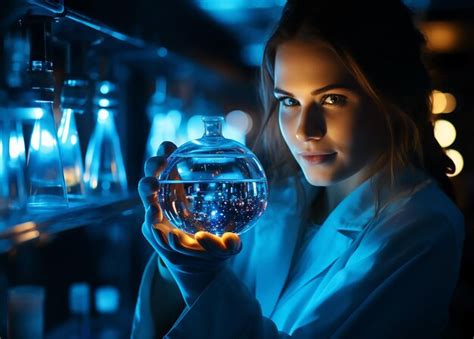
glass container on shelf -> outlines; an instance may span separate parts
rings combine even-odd
[[[61,157],[58,145],[53,114],[52,101],[48,101],[43,97],[41,102],[36,102],[37,107],[34,110],[35,117],[28,148],[26,168],[27,172],[28,206],[31,209],[53,209],[69,205],[68,204],[62,166]]]
[[[114,82],[106,81],[101,81],[97,83],[96,95],[94,99],[96,106],[96,124],[87,148],[85,163],[85,178],[86,189],[92,193],[97,194],[104,195],[125,193],[127,190],[127,178],[120,145],[120,142],[115,123],[114,116],[117,110],[117,87]]]
[[[62,157],[65,183],[66,183],[68,197],[71,199],[80,199],[84,197],[85,190],[83,178],[84,176],[84,170],[78,132],[77,129],[75,115],[83,113],[87,100],[88,81],[84,79],[70,77],[64,81],[61,96],[61,104],[63,113],[58,130],[58,137],[59,145]]]
[[[28,208],[35,210],[49,210],[68,206],[65,187],[61,157],[58,144],[53,114],[54,88],[53,65],[51,61],[51,55],[49,46],[51,33],[51,18],[30,16],[24,22],[29,44],[29,61],[26,76],[28,83],[16,89],[18,102],[16,109],[24,127],[23,131],[26,149],[26,187],[28,198]]]
[[[268,187],[267,180],[263,169],[257,157],[245,146],[233,140],[227,139],[222,136],[222,128],[223,118],[216,116],[203,117],[205,133],[201,138],[187,142],[169,156],[167,166],[159,177],[159,202],[165,215],[173,225],[189,233],[193,234],[199,231],[207,231],[220,236],[225,232],[241,233],[249,229],[263,213],[267,205]]]
[[[165,77],[158,77],[156,81],[155,91],[149,102],[147,109],[147,113],[151,123],[151,127],[147,141],[146,158],[156,155],[156,152],[160,144],[164,141],[170,141],[180,146],[182,142],[179,138],[178,132],[182,121],[182,114],[179,108],[180,104],[179,100],[167,96],[167,83]]]

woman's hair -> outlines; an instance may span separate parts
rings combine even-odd
[[[276,50],[279,45],[290,40],[316,41],[325,43],[333,50],[362,89],[383,116],[388,134],[388,149],[374,166],[374,173],[384,165],[388,167],[388,179],[392,184],[396,168],[411,165],[423,169],[436,179],[442,189],[454,200],[453,190],[446,173],[454,173],[455,165],[444,152],[434,137],[432,120],[430,94],[432,89],[429,75],[422,59],[426,40],[414,24],[411,11],[399,0],[370,1],[332,0],[288,0],[283,10],[282,16],[266,45],[260,75],[261,87],[260,91],[263,107],[265,112],[261,137],[256,145],[256,150],[263,163],[272,182],[277,182],[289,177],[299,175],[300,170],[284,141],[278,126],[278,101],[273,97],[274,79],[274,66]]]

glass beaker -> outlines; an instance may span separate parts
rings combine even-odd
[[[212,116],[203,118],[205,130],[202,138],[185,143],[169,156],[167,168],[159,175],[159,191],[158,196],[160,205],[165,215],[173,225],[189,233],[193,234],[199,231],[207,231],[220,236],[225,232],[242,233],[251,227],[263,213],[267,205],[268,187],[267,181],[263,168],[255,155],[243,145],[233,140],[227,139],[222,136],[222,117]]]

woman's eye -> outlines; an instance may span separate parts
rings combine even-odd
[[[344,105],[346,102],[346,97],[339,95],[329,94],[331,95],[324,96],[321,101],[323,103],[321,104],[336,105]]]
[[[281,97],[283,98],[278,98],[278,100],[283,106],[288,107],[296,106],[298,103],[298,101],[290,97]]]

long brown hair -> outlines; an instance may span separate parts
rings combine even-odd
[[[273,72],[276,49],[283,42],[294,39],[324,42],[334,51],[360,86],[371,99],[383,116],[388,134],[388,150],[379,161],[388,165],[390,182],[393,183],[394,173],[397,167],[403,167],[410,164],[427,172],[437,181],[446,194],[454,200],[452,185],[446,174],[455,172],[455,165],[444,152],[434,137],[432,120],[430,94],[432,90],[430,78],[422,58],[424,53],[425,41],[424,37],[416,27],[410,10],[400,0],[371,1],[323,0],[288,0],[281,17],[266,45],[260,73],[260,95],[265,114],[262,132],[255,149],[262,161],[272,182],[277,182],[291,176],[299,176],[300,170],[284,142],[278,126],[278,103],[272,94],[274,86]]]

